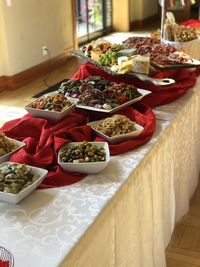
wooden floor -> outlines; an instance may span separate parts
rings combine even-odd
[[[190,202],[190,207],[189,211],[176,226],[172,237],[169,245],[166,251],[167,263],[167,267],[200,267],[200,182]]]
[[[66,66],[63,67],[51,72],[47,75],[24,86],[14,90],[10,91],[6,91],[0,92],[0,105],[10,106],[17,107],[22,107],[29,103],[33,100],[32,97],[34,95],[55,84],[60,81],[67,78],[71,78],[75,72],[79,69],[79,67],[83,62],[82,60],[77,58],[78,57],[70,56],[69,57],[66,62]]]
[[[170,243],[166,251],[167,263],[167,267],[200,267],[200,184],[198,187],[191,201],[190,209],[188,213],[176,226]],[[52,72],[47,76],[40,79],[34,81],[24,86],[13,91],[0,92],[0,105],[11,107],[22,107],[31,102],[33,95],[56,83],[65,78],[69,78],[77,71],[79,67],[82,62],[78,59],[74,57],[70,57],[66,63],[66,66]]]

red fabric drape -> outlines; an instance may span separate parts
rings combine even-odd
[[[31,165],[38,167],[44,168],[48,170],[48,174],[47,176],[39,188],[45,188],[69,185],[82,179],[85,175],[76,173],[69,173],[62,171],[57,162],[57,153],[59,148],[66,143],[70,141],[91,141],[100,140],[86,123],[93,120],[99,119],[103,115],[96,112],[87,112],[76,108],[76,112],[70,114],[62,120],[58,122],[52,122],[45,119],[37,118],[30,115],[25,115],[24,117],[7,122],[3,126],[0,131],[5,133],[8,137],[23,141],[27,144],[11,157],[11,161]],[[151,137],[155,128],[155,117],[153,112],[150,107],[138,103],[133,106],[125,108],[120,112],[144,127],[144,129],[141,135],[134,139],[126,141],[113,145],[109,145],[111,155],[119,154],[133,149],[147,142]]]

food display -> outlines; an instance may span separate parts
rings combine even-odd
[[[191,57],[187,56],[183,57],[183,52],[178,51],[174,46],[170,45],[161,44],[157,39],[152,39],[148,37],[132,37],[127,39],[124,43],[130,46],[137,48],[137,54],[142,55],[144,55],[149,54],[151,63],[155,63],[159,65],[160,65],[167,64],[165,65],[174,64],[178,64],[192,61]],[[140,45],[139,47],[138,45],[138,40]]]
[[[95,57],[95,54],[99,55],[97,57],[102,53],[104,53],[110,48],[112,44],[109,42],[101,38],[99,39],[98,39],[85,46],[83,46],[82,51],[86,54],[84,55]],[[93,52],[93,56],[92,54]]]
[[[146,46],[150,47],[156,44],[159,44],[160,42],[160,40],[148,37],[136,36],[132,37],[130,37],[123,41],[122,43],[127,47],[133,47],[137,49],[138,48],[142,46]]]
[[[135,123],[125,116],[124,115],[116,114],[111,117],[108,117],[93,124],[92,127],[96,130],[110,137],[114,136],[121,135],[136,131],[135,124]]]
[[[130,85],[123,83],[118,83],[110,82],[101,77],[97,76],[92,76],[83,80],[70,80],[63,84],[61,86],[58,90],[60,93],[65,94],[66,97],[73,97],[78,98],[77,106],[83,105],[93,107],[99,109],[110,110],[130,101],[142,96],[138,89],[132,85]]]
[[[84,54],[91,58],[92,60],[97,62],[100,66],[105,67],[107,67],[111,69],[111,71],[117,74],[124,74],[130,72],[149,74],[150,70],[150,61],[148,56],[142,57],[139,55],[137,55],[137,51],[136,48],[130,47],[127,42],[127,45],[126,43],[120,44],[114,44],[108,43],[110,44],[106,46],[106,50],[105,47],[105,41],[102,41],[102,46],[100,46],[100,41],[98,41],[98,51],[96,48],[96,42],[94,45],[93,42],[85,47],[83,49]],[[141,67],[141,65],[145,66],[146,67]],[[87,53],[89,49],[90,53]]]
[[[119,44],[113,44],[105,53],[101,53],[97,60],[100,64],[100,65],[105,66],[111,66],[117,63],[117,61],[118,57],[123,56],[124,56],[128,53],[127,52],[124,48],[125,48],[123,45]],[[130,56],[134,54],[135,50],[130,49],[132,50],[129,52]]]
[[[0,192],[4,192],[8,193],[17,194],[23,189],[31,184],[38,178],[34,176],[34,175],[31,169],[29,168],[24,164],[23,164],[14,163],[6,165],[0,166]]]
[[[182,25],[177,24],[175,20],[175,18],[172,12],[167,12],[166,14],[166,18],[164,28],[164,39],[169,41],[184,42],[192,41],[193,40],[198,39],[198,32],[196,28]]]
[[[52,111],[60,112],[64,111],[69,108],[72,104],[63,94],[55,93],[51,93],[53,94],[46,95],[38,99],[33,102],[31,107],[37,109]]]
[[[105,90],[101,91],[101,90],[90,87],[87,88],[83,93],[78,96],[79,100],[78,104],[80,104],[95,107],[101,109],[112,110],[110,109],[114,108],[131,100],[137,98],[142,95],[141,94],[137,89],[137,88],[132,85],[127,85],[123,83],[117,84],[112,82]]]
[[[119,57],[118,60],[118,64],[113,65],[111,68],[111,70],[118,73],[119,74],[123,74],[133,72],[138,73],[149,74],[150,66],[150,57],[147,55],[134,55],[129,58],[127,57]]]
[[[92,53],[87,54],[88,60],[102,68],[109,73],[118,75],[127,74],[140,74],[151,75],[152,71],[157,68],[194,67],[200,66],[200,63],[198,53],[199,42],[193,42],[198,39],[198,33],[195,28],[190,28],[174,23],[169,25],[173,36],[167,39],[172,40],[176,40],[180,43],[187,42],[192,40],[193,43],[183,48],[170,43],[171,42],[166,43],[163,39],[162,41],[156,36],[152,34],[152,37],[133,36],[128,38],[121,43],[123,44],[113,44],[109,43],[106,48],[100,49],[101,51],[95,57],[91,57]],[[89,44],[91,51],[93,51],[93,46]],[[82,56],[84,53],[77,53]],[[100,40],[98,44],[100,47]],[[171,29],[173,24],[173,30]],[[169,33],[169,26],[168,31]]]
[[[19,149],[19,145],[8,138],[6,137],[4,133],[0,133],[0,157],[1,157],[17,149],[18,147]]]
[[[81,80],[82,79],[76,80],[69,80],[66,82],[62,83],[59,89],[58,88],[58,92],[66,96],[67,97],[78,98],[81,93],[82,93],[89,88],[94,88],[102,91],[103,90],[109,86],[110,86],[111,83],[102,77],[98,76],[91,76],[91,77]]]
[[[85,141],[85,142],[65,148],[60,155],[60,158],[61,162],[81,163],[91,162],[104,161],[105,161],[106,157],[105,150],[103,146],[101,147],[97,147],[97,145]]]
[[[199,62],[194,61],[199,60],[200,56],[199,57],[200,38],[200,34],[197,27],[193,27],[176,24],[175,18],[172,12],[167,12],[164,27],[163,34],[161,42],[166,45],[171,45],[175,47],[178,51],[183,52],[192,58],[194,60],[190,61],[190,60],[179,63],[180,64],[190,63],[194,65],[197,64],[199,65]],[[158,37],[161,39],[161,36]],[[155,34],[152,35],[155,36]]]

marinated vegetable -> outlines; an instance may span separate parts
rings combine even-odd
[[[95,108],[111,109],[116,107],[129,101],[139,97],[141,95],[137,88],[132,85],[129,85],[122,83],[117,84],[113,82],[111,82],[109,86],[102,91],[101,90],[90,87],[87,88],[83,93],[79,95],[79,103],[84,105],[96,107]]]
[[[3,165],[5,166],[0,166],[0,191],[8,193],[18,194],[21,190],[33,183],[36,179],[31,169],[29,168],[24,164],[23,164],[11,163],[13,164]]]
[[[124,83],[120,83],[110,82],[103,78],[99,76],[92,76],[83,80],[70,80],[62,84],[62,85],[58,90],[61,94],[65,94],[66,97],[72,97],[80,99],[79,100],[78,104],[94,107],[96,108],[109,110],[118,106],[141,96],[141,94],[135,86],[126,84]]]
[[[78,98],[81,93],[82,93],[89,88],[91,89],[95,88],[96,89],[102,90],[101,91],[108,87],[110,84],[110,82],[99,76],[91,76],[91,77],[81,80],[70,80],[64,83],[59,87],[58,92],[66,96],[69,96],[74,98]]]
[[[45,96],[42,97],[36,100],[32,105],[33,108],[45,110],[61,112],[69,108],[72,104],[63,94],[55,93]]]
[[[64,149],[60,155],[60,160],[63,162],[80,163],[91,162],[104,161],[106,160],[106,156],[104,147],[97,147],[96,145],[89,143],[85,141],[85,142],[70,147],[66,147],[66,149]]]
[[[5,155],[6,154],[11,152],[19,147],[17,144],[11,141],[6,137],[4,133],[0,133],[0,157]]]

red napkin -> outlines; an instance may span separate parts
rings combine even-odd
[[[9,267],[9,261],[4,261],[0,260],[0,267]]]
[[[193,27],[200,27],[200,20],[197,20],[191,19],[184,22],[179,23],[182,25]]]
[[[87,112],[84,110],[76,109],[76,113],[72,113],[62,120],[56,123],[48,121],[45,119],[38,118],[27,115],[21,118],[10,121],[4,124],[0,131],[5,133],[9,137],[19,140],[23,140],[27,145],[21,149],[11,157],[11,161],[30,165],[47,169],[49,173],[39,188],[48,188],[68,185],[76,182],[83,178],[85,175],[77,173],[69,173],[62,171],[57,162],[57,151],[61,146],[70,141],[90,141],[99,140],[90,127],[86,125],[87,122],[98,119],[102,116],[102,113],[94,112]],[[137,104],[133,107],[128,107],[119,113],[126,115],[144,127],[143,133],[138,137],[136,139],[124,142],[114,145],[110,145],[111,155],[119,154],[131,150],[148,141],[152,136],[155,126],[155,117],[153,112],[150,108],[143,104]]]
[[[134,121],[138,124],[144,127],[144,129],[142,133],[136,138],[130,139],[117,144],[109,144],[110,151],[111,155],[116,155],[132,150],[141,145],[147,142],[151,138],[155,128],[156,122],[155,116],[151,108],[146,105],[141,103],[138,103],[133,105],[133,107],[127,107],[122,110],[117,112],[119,114],[127,116],[130,120]],[[102,138],[96,136],[95,141],[107,141]]]
[[[117,82],[123,82],[128,84],[132,84],[139,88],[150,90],[153,93],[148,95],[141,101],[152,107],[169,103],[175,100],[182,95],[191,87],[195,85],[196,81],[197,71],[190,72],[190,71],[186,69],[182,69],[162,71],[157,71],[154,77],[157,78],[164,78],[166,77],[175,79],[176,83],[174,85],[166,86],[156,86],[150,83],[144,82],[134,77],[117,76],[113,76],[109,74],[90,63],[87,63],[82,65],[72,78],[74,80],[79,79],[83,79],[87,78],[91,76],[101,76],[106,78],[107,80]]]
[[[38,167],[45,168],[49,171],[47,177],[41,186],[42,188],[68,185],[78,181],[85,176],[83,175],[69,174],[62,171],[62,170],[57,163],[57,151],[59,148],[70,140],[81,141],[86,140],[90,140],[90,133],[84,125],[86,122],[87,116],[83,114],[77,113],[73,113],[69,115],[64,119],[58,122],[49,122],[45,119],[38,118],[27,115],[19,119],[10,121],[4,124],[0,131],[5,133],[9,137],[19,140],[23,140],[26,144],[26,146],[13,155],[10,160],[14,162],[23,163]]]

